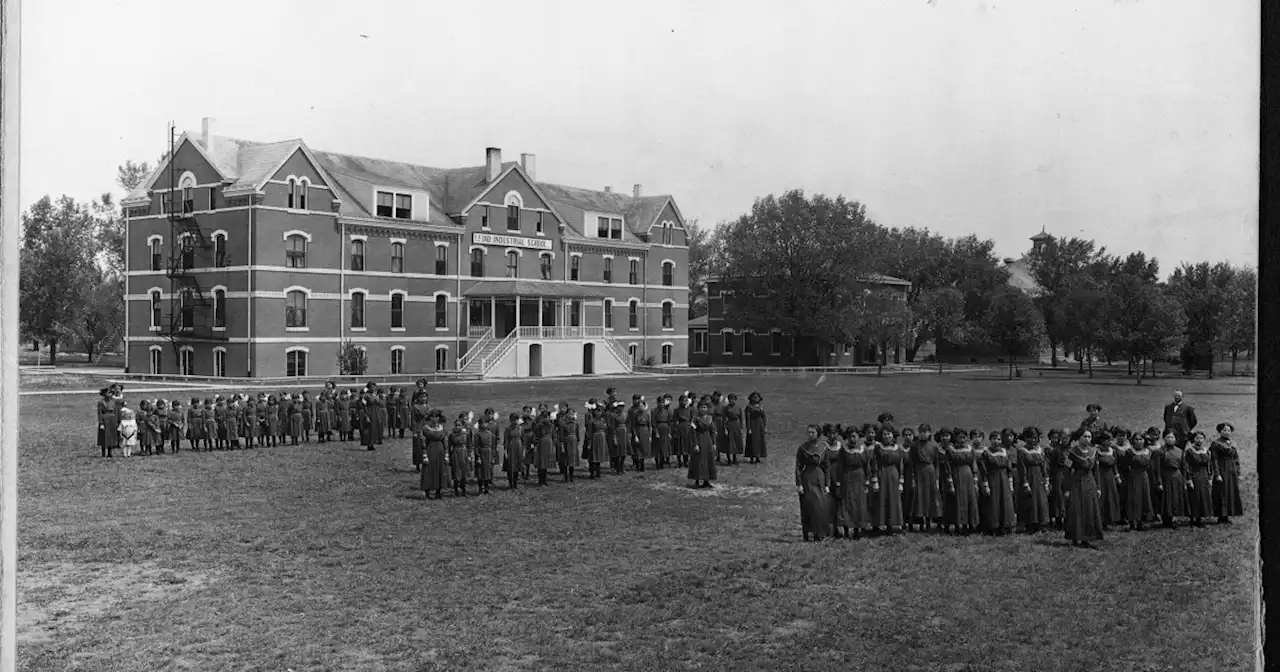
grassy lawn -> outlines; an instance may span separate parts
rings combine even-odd
[[[102,460],[93,446],[92,396],[22,399],[19,583],[19,670],[674,670],[1170,670],[1245,669],[1253,664],[1253,551],[1256,544],[1255,387],[1245,379],[1178,381],[1205,426],[1232,419],[1242,446],[1246,516],[1234,526],[1111,534],[1095,550],[1073,549],[1058,535],[958,539],[932,534],[802,545],[792,474],[794,452],[806,421],[867,421],[889,409],[901,422],[972,426],[1076,425],[1091,400],[1105,405],[1104,420],[1144,427],[1155,424],[1175,382],[1157,379],[1148,384],[1045,375],[1007,382],[987,374],[859,376],[740,376],[433,386],[433,401],[454,412],[492,406],[504,413],[527,402],[568,400],[576,405],[616,384],[624,396],[693,390],[764,394],[771,421],[771,458],[764,464],[721,469],[717,491],[687,490],[682,471],[655,471],[552,486],[429,502],[417,491],[406,439],[371,452],[343,444]]]

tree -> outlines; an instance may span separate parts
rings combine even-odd
[[[1080,365],[1084,366],[1084,360],[1088,359],[1088,376],[1093,377],[1093,355],[1099,344],[1106,341],[1106,334],[1112,315],[1107,292],[1107,276],[1100,277],[1090,274],[1079,274],[1072,279],[1062,307],[1063,328],[1061,335],[1065,343],[1077,346],[1083,354]]]
[[[1032,299],[1016,288],[1005,286],[996,292],[992,298],[985,319],[985,333],[988,340],[1010,357],[1009,379],[1013,378],[1017,355],[1030,353],[1039,347],[1040,339],[1044,332],[1044,322]]]
[[[1222,322],[1219,318],[1224,306],[1223,294],[1232,288],[1233,269],[1230,265],[1223,263],[1212,265],[1206,262],[1194,264],[1184,263],[1174,270],[1168,284],[1170,295],[1178,304],[1185,319],[1184,343],[1181,352],[1184,370],[1207,368],[1212,376],[1215,345],[1221,342]]]
[[[366,351],[350,340],[343,340],[337,351],[337,359],[340,375],[349,376],[365,375],[368,365]]]
[[[1051,349],[1051,364],[1055,369],[1058,363],[1057,348],[1064,340],[1068,327],[1065,313],[1067,297],[1072,290],[1074,278],[1083,272],[1087,266],[1103,254],[1104,250],[1095,250],[1095,242],[1078,238],[1062,239],[1050,237],[1029,256],[1031,274],[1041,290],[1035,297],[1035,302],[1044,319],[1045,332]]]
[[[941,348],[944,341],[962,344],[967,340],[964,296],[961,291],[952,287],[945,287],[923,294],[917,306],[913,311],[917,322],[921,327],[921,331],[933,338],[936,348]],[[939,372],[942,372],[942,360],[939,352],[935,352]]]
[[[83,282],[80,286],[80,309],[69,323],[58,325],[61,334],[78,342],[91,362],[109,346],[118,343],[124,330],[123,277],[95,264],[91,265],[83,277]]]
[[[1238,357],[1242,351],[1254,351],[1256,339],[1257,277],[1256,270],[1247,267],[1234,269],[1230,284],[1222,296],[1222,306],[1220,314],[1220,328],[1214,350],[1231,353],[1231,374],[1235,376]]]
[[[1122,276],[1111,290],[1119,295],[1123,306],[1115,325],[1121,340],[1128,344],[1128,354],[1138,365],[1137,384],[1142,384],[1145,361],[1154,361],[1166,356],[1174,350],[1185,328],[1185,317],[1176,299],[1163,287],[1134,276]]]
[[[847,323],[844,332],[858,335],[843,342],[847,343],[862,338],[876,345],[877,351],[877,375],[881,374],[884,366],[887,362],[887,355],[890,344],[900,344],[911,327],[913,318],[911,309],[906,305],[905,296],[897,290],[864,284],[856,293],[862,298],[846,313]]]
[[[111,193],[104,193],[99,200],[92,203],[90,207],[95,220],[94,224],[95,236],[102,261],[110,272],[123,276],[125,272],[125,241],[124,220]],[[123,301],[123,285],[122,283],[120,300]]]
[[[865,206],[840,196],[833,199],[820,194],[807,199],[801,190],[791,190],[778,197],[770,196],[754,201],[751,211],[722,229],[723,286],[730,294],[725,306],[726,322],[750,325],[765,322],[810,342],[821,362],[830,343],[852,343],[856,334],[850,331],[849,313],[856,311],[861,300],[861,277],[854,269],[868,269],[877,258],[877,245],[882,239],[877,226],[865,215]]]
[[[149,177],[153,170],[148,162],[135,163],[131,160],[127,160],[123,165],[118,166],[116,184],[127,194],[133,191]],[[167,151],[161,158],[162,163],[167,157]]]
[[[93,260],[97,249],[95,220],[89,209],[67,196],[62,197],[55,203],[47,196],[34,204],[22,217],[23,239],[20,254],[20,319],[25,333],[48,343],[50,348],[50,363],[56,365],[58,341],[74,331],[70,326],[77,324],[87,306],[85,288],[90,285],[97,269]]]
[[[699,225],[696,219],[687,223],[686,227],[689,252],[689,318],[694,318],[708,314],[706,283],[706,277],[717,274],[720,264],[721,248],[720,227],[708,228]]]

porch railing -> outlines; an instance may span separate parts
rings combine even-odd
[[[505,337],[491,353],[480,360],[479,371],[482,375],[487,375],[489,371],[515,344],[518,340],[519,330],[514,330]]]
[[[518,328],[519,338],[526,339],[555,340],[569,340],[589,338],[605,338],[605,329],[600,326],[526,326]]]
[[[491,327],[470,327],[468,331],[468,337],[469,343],[467,352],[459,359],[458,366],[459,371],[465,370],[468,365],[481,353],[483,348],[493,341],[493,331]],[[477,335],[472,333],[476,330],[481,330]],[[479,338],[473,342],[469,342]]]
[[[612,338],[606,337],[605,341],[613,353],[624,366],[630,371],[633,365],[631,355],[624,349],[620,343]]]

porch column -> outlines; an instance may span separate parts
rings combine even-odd
[[[489,325],[490,329],[496,328],[496,297],[491,297],[491,308],[489,321]],[[497,336],[496,331],[495,331],[494,335]]]
[[[461,335],[469,338],[470,328],[470,299],[460,299],[460,304],[465,316],[463,320],[462,334]]]
[[[521,309],[521,300],[520,296],[516,293],[515,300],[515,327],[517,331],[521,326],[521,321],[520,317]]]
[[[538,324],[541,333],[541,330],[544,325],[543,306],[543,301],[542,297],[538,297]]]

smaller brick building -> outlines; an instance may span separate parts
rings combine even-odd
[[[853,366],[874,365],[878,357],[877,346],[860,338],[849,344],[826,344],[821,348],[809,339],[796,337],[765,321],[748,326],[730,326],[725,318],[725,303],[732,300],[733,288],[724,286],[720,278],[713,276],[707,279],[708,315],[689,320],[689,365],[693,367],[808,366]],[[905,280],[877,274],[863,279],[873,291],[890,293],[904,300],[911,283]],[[897,363],[901,361],[902,349],[898,345],[888,361]]]

